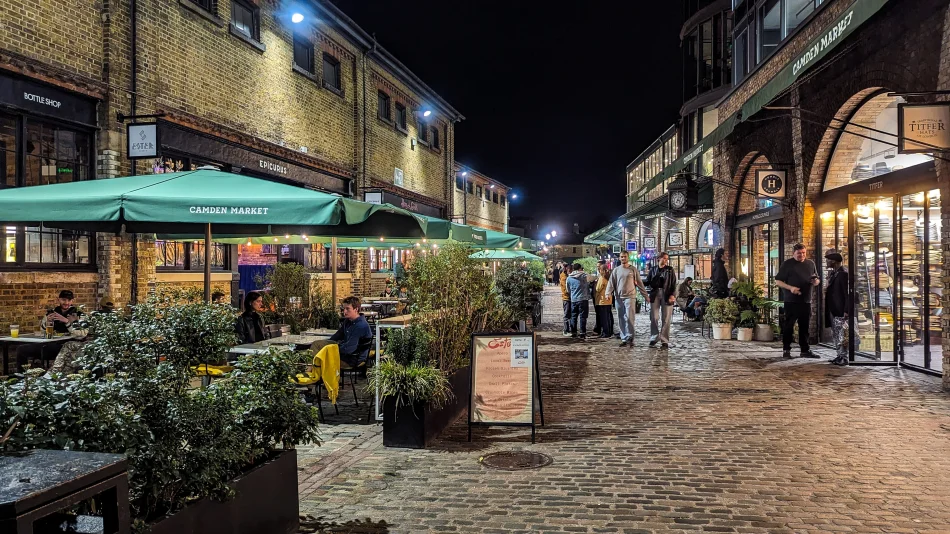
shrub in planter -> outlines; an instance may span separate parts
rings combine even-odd
[[[530,272],[514,262],[506,262],[499,268],[495,274],[494,289],[500,305],[510,313],[513,321],[519,321],[526,320],[530,314],[529,306],[537,294],[543,290],[543,283],[537,281]]]
[[[781,302],[762,297],[753,301],[753,305],[759,314],[758,321],[755,327],[754,339],[757,341],[773,341],[776,327],[776,322],[774,314],[777,309],[781,306]]]
[[[368,390],[374,391],[378,386],[384,405],[384,443],[388,446],[420,447],[460,416],[467,404],[467,391],[453,391],[453,387],[464,388],[468,383],[469,350],[472,332],[509,328],[513,320],[511,307],[519,307],[516,296],[508,306],[494,289],[495,283],[490,275],[482,271],[479,262],[470,258],[471,249],[458,243],[449,243],[435,253],[418,256],[406,270],[406,285],[411,297],[412,325],[401,333],[391,332],[387,349],[391,357],[369,372]],[[504,283],[521,284],[520,276],[513,273]],[[534,283],[527,277],[529,286]]]
[[[738,327],[737,338],[740,341],[751,341],[753,337],[753,330],[756,324],[756,313],[750,310],[741,311],[737,327]]]
[[[76,362],[86,370],[69,376],[32,369],[20,380],[0,383],[0,432],[13,428],[0,450],[13,451],[34,448],[59,448],[88,451],[126,453],[129,463],[130,499],[133,516],[140,528],[147,522],[174,512],[191,502],[206,498],[225,498],[232,493],[228,482],[281,450],[302,442],[317,442],[317,410],[302,403],[294,385],[286,378],[296,372],[292,353],[271,352],[240,359],[228,377],[201,389],[191,389],[192,366],[205,362],[218,363],[234,340],[232,311],[225,305],[198,303],[167,305],[157,298],[136,307],[128,321],[117,314],[102,314],[90,317],[95,338],[86,345]]]
[[[728,298],[726,299],[711,299],[707,306],[705,314],[705,321],[712,326],[713,334],[714,339],[731,339],[731,332],[732,326],[739,314],[739,309],[735,302]]]

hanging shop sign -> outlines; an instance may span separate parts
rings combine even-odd
[[[668,247],[682,247],[684,244],[684,233],[680,230],[671,230],[667,232],[668,240]]]
[[[638,250],[638,242],[634,240],[630,241],[627,241],[625,245],[625,250],[628,252],[637,252]]]
[[[903,154],[930,153],[950,150],[950,103],[941,103],[937,104],[898,104],[898,152]]]
[[[59,119],[94,126],[98,123],[96,114],[97,102],[93,99],[80,95],[64,91],[49,85],[35,82],[24,78],[5,76],[0,75],[0,103],[29,112]]]
[[[616,244],[612,245],[612,252],[615,254],[617,254],[621,253],[621,247],[619,244]]]
[[[155,158],[159,156],[159,148],[160,144],[158,136],[158,128],[156,123],[131,123],[127,125],[127,158],[132,159]]]
[[[786,193],[787,171],[783,170],[765,169],[767,170],[756,170],[756,178],[757,190],[759,198],[780,199],[785,198]]]
[[[380,205],[383,203],[382,196],[382,192],[365,192],[364,195],[364,201],[368,203]]]
[[[535,407],[539,408],[543,426],[543,408],[541,402],[540,376],[538,370],[536,337],[534,333],[477,333],[472,335],[471,386],[469,413],[469,442],[471,438],[472,427],[477,425],[528,426],[532,427],[532,443],[535,436]]]
[[[643,246],[644,250],[655,250],[657,247],[656,241],[656,237],[652,236],[644,236],[643,239]]]

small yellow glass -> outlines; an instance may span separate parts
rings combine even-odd
[[[10,336],[13,338],[18,338],[19,334],[19,325],[17,324],[11,324],[10,327]]]

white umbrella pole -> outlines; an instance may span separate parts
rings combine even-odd
[[[210,303],[211,301],[211,260],[212,256],[211,252],[212,242],[211,223],[207,223],[205,231],[204,266],[204,301]]]
[[[331,301],[333,306],[337,305],[337,237],[331,237],[331,260],[330,258],[331,266]]]

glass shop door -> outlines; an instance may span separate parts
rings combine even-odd
[[[896,195],[849,195],[849,244],[848,267],[851,275],[854,309],[850,317],[850,360],[859,363],[897,364],[899,343],[897,334],[901,311],[900,300],[899,274],[896,268],[896,261],[899,257],[899,241],[895,221],[900,220],[901,203]]]

